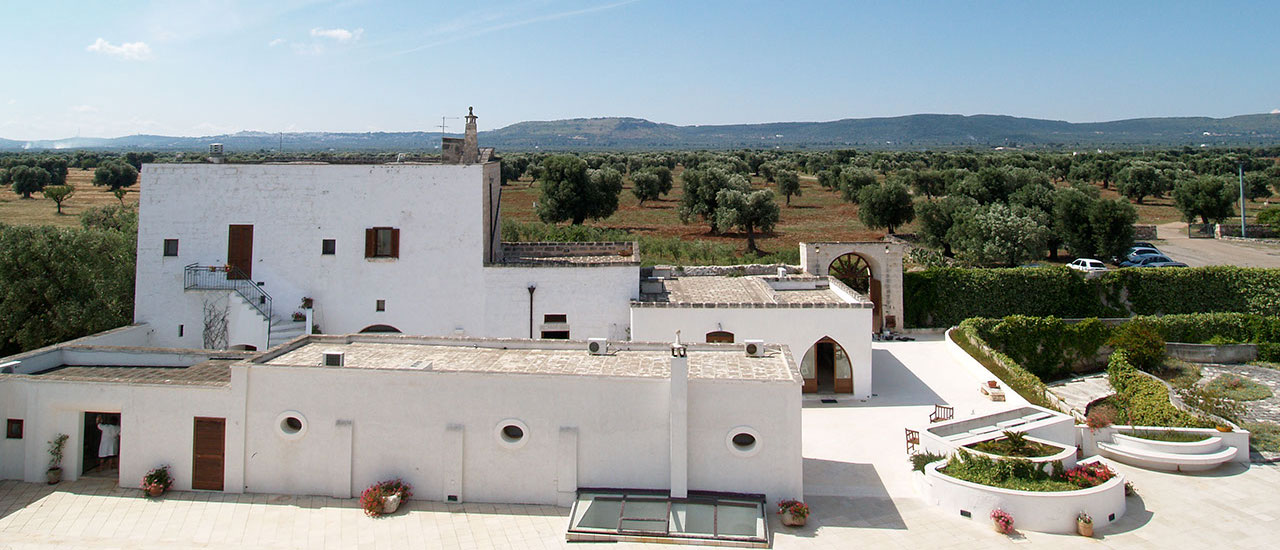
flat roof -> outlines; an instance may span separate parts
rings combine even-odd
[[[459,372],[650,378],[669,378],[671,351],[668,343],[610,342],[607,355],[594,355],[587,352],[587,342],[502,339],[433,338],[411,336],[358,334],[342,336],[314,335],[264,355],[253,362],[273,366],[321,367],[324,352],[343,352],[345,369],[413,370],[435,372]],[[768,346],[764,357],[749,357],[741,344],[688,344],[689,378],[801,383],[799,371],[785,346]]]
[[[89,382],[184,385],[223,386],[230,384],[230,366],[240,359],[212,359],[189,366],[139,366],[117,365],[62,365],[36,373],[21,376],[30,376],[38,379]]]
[[[834,278],[805,275],[789,275],[783,278],[760,276],[689,276],[646,281],[639,299],[632,304],[644,306],[725,307],[847,307],[860,308],[873,306],[864,297]],[[644,288],[655,282],[660,287]]]

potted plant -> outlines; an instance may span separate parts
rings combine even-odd
[[[1014,519],[1012,515],[998,508],[992,511],[990,515],[993,521],[996,532],[1003,534],[1008,534],[1012,532],[1014,523]]]
[[[301,309],[309,309],[313,308],[313,298],[309,297],[303,297],[301,301]]]
[[[306,317],[305,313],[302,311],[295,311],[292,315],[293,321],[298,322],[305,321]]]
[[[778,513],[781,517],[782,523],[787,526],[805,526],[809,512],[809,507],[804,503],[797,500],[788,499],[778,502]]]
[[[168,465],[164,465],[149,471],[144,477],[142,481],[141,487],[150,497],[157,497],[161,495],[171,487],[173,480],[170,474]]]
[[[1077,533],[1086,537],[1093,537],[1093,528],[1092,519],[1086,512],[1082,511],[1077,514]]]
[[[395,512],[403,501],[411,497],[412,487],[398,478],[393,480],[382,481],[371,486],[362,492],[360,499],[361,507],[369,517],[377,517]]]
[[[65,446],[69,436],[64,433],[59,433],[53,438],[49,442],[50,465],[46,473],[47,482],[51,485],[60,482],[62,474],[61,464],[64,454]]]

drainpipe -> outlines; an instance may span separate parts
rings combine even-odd
[[[536,283],[529,283],[527,288],[529,295],[529,338],[534,339],[534,294],[536,290]]]

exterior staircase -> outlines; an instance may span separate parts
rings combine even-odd
[[[278,345],[305,334],[306,330],[306,321],[293,321],[291,316],[288,318],[274,318],[271,323],[269,334],[269,347]]]

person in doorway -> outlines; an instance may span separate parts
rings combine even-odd
[[[97,421],[97,426],[101,433],[98,455],[102,463],[109,469],[118,469],[118,463],[120,428],[117,424],[111,424],[111,420],[104,415],[99,415]]]

